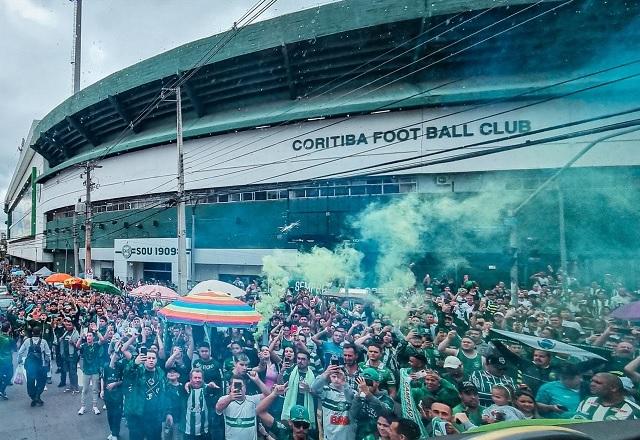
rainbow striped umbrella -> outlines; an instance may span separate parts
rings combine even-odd
[[[249,328],[258,323],[262,316],[245,303],[225,293],[208,291],[204,292],[191,294],[176,300],[158,311],[158,315],[170,322],[194,325],[202,325],[218,327]]]

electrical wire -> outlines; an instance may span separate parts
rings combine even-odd
[[[630,75],[583,88],[576,91],[569,92],[564,94],[543,99],[535,102],[522,105],[506,110],[498,112],[460,123],[452,125],[451,127],[461,126],[484,119],[497,116],[514,111],[519,110],[555,100],[565,98],[576,94],[617,83],[629,79],[640,76],[640,72],[635,74]],[[386,143],[378,147],[374,147],[358,152],[325,161],[295,170],[297,172],[324,165],[356,156],[358,156],[392,146],[404,142],[402,141],[395,141],[397,142]],[[298,159],[302,157],[310,155],[313,151],[282,160],[275,161],[253,166],[241,172],[249,172],[262,167],[281,163],[285,163],[293,158]],[[235,169],[234,171],[201,178],[188,180],[186,183],[190,183],[222,177],[239,172]],[[426,121],[421,121],[408,125],[391,129],[396,130],[424,123]],[[289,174],[288,172],[262,179],[268,180]],[[199,170],[190,172],[193,173],[199,172]],[[371,139],[373,135],[366,138]]]
[[[532,20],[554,11],[574,1],[575,0],[568,0],[562,4],[536,15],[536,16],[514,25],[496,34],[494,34],[484,39],[450,55],[436,61],[411,72],[413,74],[426,68],[430,67],[451,57],[451,56],[459,54],[467,50],[491,39],[508,31],[518,27]],[[234,157],[225,159],[224,162],[235,160],[246,156],[255,152],[263,150],[279,144],[287,140],[284,140],[239,155]],[[303,136],[312,132],[317,131],[336,124],[343,121],[337,121],[325,127],[321,127],[306,133],[301,134],[295,137]],[[397,81],[395,79],[375,89],[376,91]],[[247,145],[243,145],[231,151],[234,152],[243,149]],[[432,55],[428,54],[415,61],[418,62]],[[508,16],[511,17],[529,8],[529,7]],[[532,7],[540,3],[545,0],[540,0],[535,4],[529,6]],[[368,91],[365,93],[359,97],[365,96],[370,93]],[[404,68],[405,67],[395,70],[394,73]],[[367,84],[371,84],[379,79],[377,79]],[[212,165],[213,166],[220,164],[220,162]],[[485,27],[484,29],[493,25],[493,24]],[[388,108],[388,103],[384,105]],[[388,74],[383,76],[383,77],[388,76]],[[188,167],[185,170],[192,168]],[[451,43],[456,44],[457,42]]]

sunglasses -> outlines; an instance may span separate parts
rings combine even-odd
[[[294,427],[297,428],[308,429],[310,426],[310,424],[306,422],[302,421],[295,421],[293,422],[292,422]]]

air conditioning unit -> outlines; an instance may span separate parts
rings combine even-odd
[[[449,176],[443,175],[437,175],[435,181],[437,186],[438,185],[450,185],[452,180]]]

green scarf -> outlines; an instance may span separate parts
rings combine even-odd
[[[421,413],[414,400],[412,394],[412,389],[410,384],[411,380],[409,376],[410,368],[400,369],[400,390],[402,417],[412,420],[420,426],[421,435],[421,439],[427,439],[428,435],[427,430],[422,421]]]
[[[299,386],[300,376],[298,370],[298,366],[295,366],[290,375],[288,383],[288,390],[285,396],[281,417],[281,420],[289,420],[291,408],[297,404],[297,398],[299,390]],[[313,400],[313,397],[310,392],[304,393],[304,405],[309,412],[310,418],[311,429],[315,429],[315,408]],[[310,386],[316,378],[309,368],[303,380]]]

